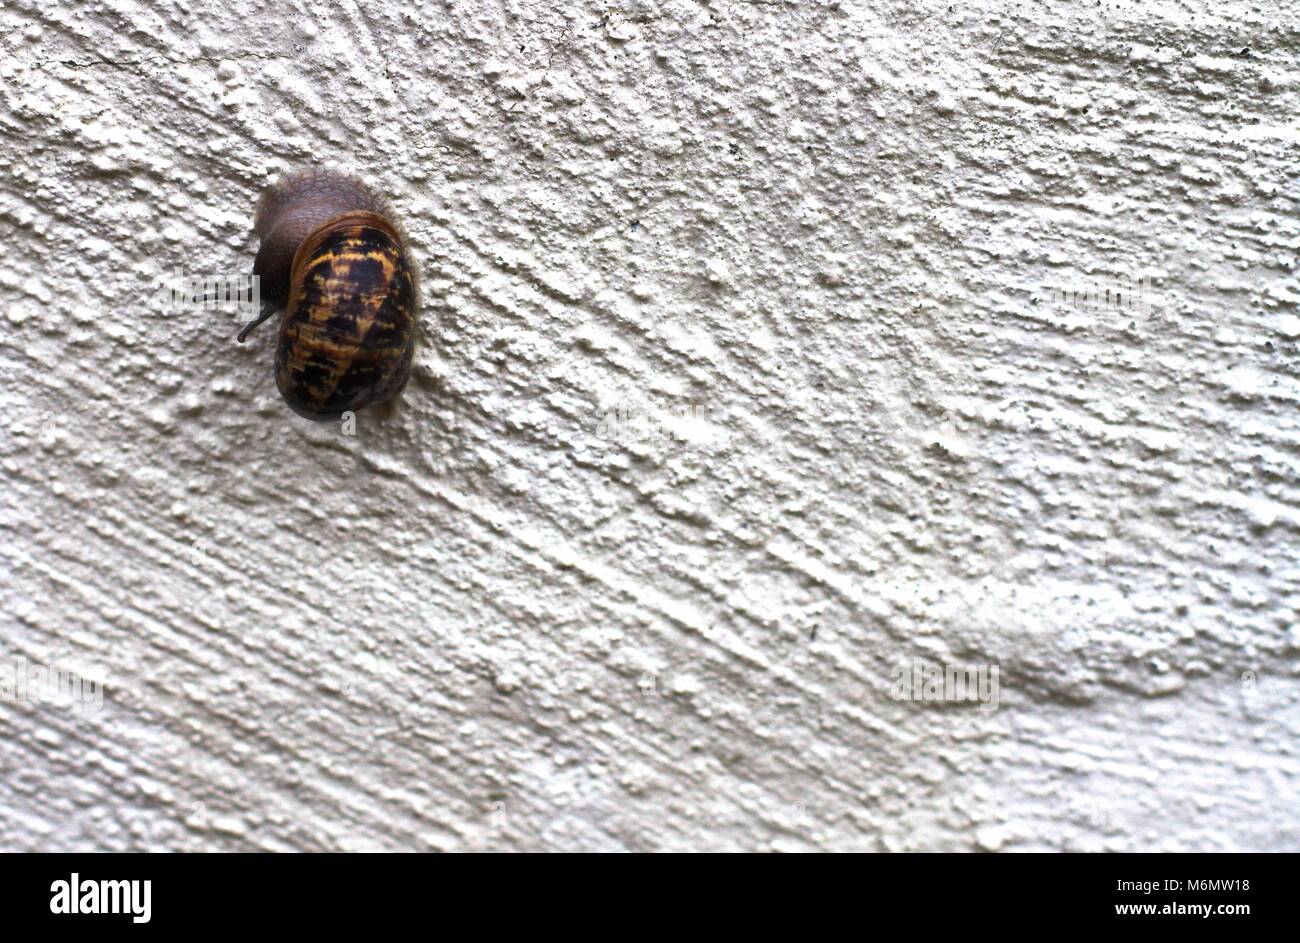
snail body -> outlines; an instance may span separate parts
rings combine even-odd
[[[282,309],[275,361],[276,384],[287,405],[300,415],[313,420],[327,420],[395,397],[407,383],[414,347],[419,291],[404,237],[393,221],[386,201],[359,180],[334,171],[308,171],[281,180],[262,197],[253,226],[261,241],[254,268],[265,304],[260,315],[239,333],[241,343],[255,327]]]

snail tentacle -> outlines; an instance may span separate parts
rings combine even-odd
[[[258,316],[246,324],[241,330],[237,336],[238,343],[244,343],[247,337],[255,328],[268,319],[276,312],[277,308],[273,301],[264,303]]]

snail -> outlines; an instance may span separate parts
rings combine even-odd
[[[311,420],[327,420],[395,397],[408,381],[415,340],[418,288],[405,237],[393,222],[386,199],[359,180],[334,170],[310,170],[283,177],[262,196],[253,227],[261,242],[253,267],[264,303],[259,315],[242,328],[237,339],[242,344],[253,329],[282,309],[275,362],[276,386],[290,409]]]

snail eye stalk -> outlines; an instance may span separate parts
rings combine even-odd
[[[276,307],[273,302],[268,302],[263,305],[258,317],[248,322],[241,330],[237,336],[238,343],[244,343],[247,337],[255,328],[268,319],[275,313]]]

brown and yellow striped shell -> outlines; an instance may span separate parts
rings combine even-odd
[[[383,216],[359,211],[337,217],[318,228],[300,248],[293,263],[288,307],[281,324],[275,363],[277,387],[291,409],[310,418],[331,418],[395,396],[407,383],[413,351],[415,285],[400,238]]]
[[[240,339],[277,308],[283,308],[275,361],[276,384],[286,403],[302,417],[324,421],[392,398],[403,389],[409,376],[415,340],[418,289],[403,237],[387,217],[384,201],[355,179],[331,172],[316,171],[292,177],[271,190],[264,199],[255,226],[263,241],[253,270],[258,274],[268,309],[241,332]]]

